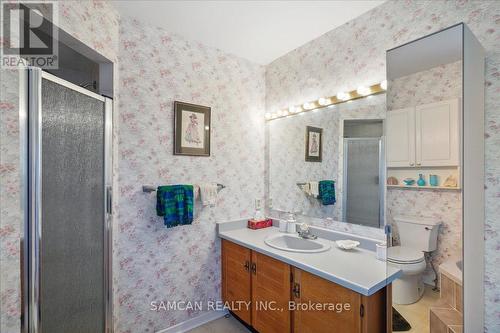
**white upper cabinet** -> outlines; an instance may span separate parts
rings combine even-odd
[[[424,167],[459,166],[459,99],[445,101],[418,106],[414,108],[407,108],[388,112],[386,125],[387,135],[387,167]]]
[[[458,100],[450,100],[441,102],[417,106],[415,111],[416,139],[416,166],[459,166],[459,133],[458,108],[459,110]]]
[[[415,166],[415,112],[414,108],[406,108],[404,109],[394,110],[387,112],[386,125],[386,144],[387,166],[390,167],[410,167]]]

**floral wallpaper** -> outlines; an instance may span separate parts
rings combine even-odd
[[[500,331],[500,265],[500,221],[500,152],[500,102],[498,95],[500,91],[500,52],[500,29],[499,25],[500,9],[498,1],[393,1],[388,1],[353,20],[296,49],[266,66],[266,108],[271,111],[344,90],[349,90],[360,86],[382,81],[385,77],[385,51],[402,44],[459,22],[466,22],[486,50],[485,110],[486,114],[486,177],[485,181],[486,203],[485,242],[486,249],[485,262],[485,332]]]
[[[118,143],[118,188],[119,198],[115,229],[114,255],[115,311],[117,333],[152,332],[169,327],[199,315],[200,311],[150,311],[150,301],[204,301],[220,299],[220,253],[215,221],[252,217],[254,210],[254,199],[264,197],[264,103],[265,87],[263,67],[195,42],[191,42],[145,23],[123,18],[121,22],[120,51],[120,111]],[[155,212],[156,195],[142,193],[141,184],[163,185],[179,183],[198,184],[206,182],[217,182],[227,186],[219,194],[215,208],[195,206],[195,220],[192,225],[167,229]],[[175,100],[210,106],[212,111],[212,148],[210,157],[173,156],[173,104]]]
[[[462,217],[461,192],[456,191],[420,190],[409,190],[390,188],[387,192],[387,222],[394,225],[394,234],[396,243],[400,243],[397,227],[394,223],[394,217],[400,215],[407,215],[433,218],[441,222],[438,238],[438,248],[433,254],[432,261],[438,271],[440,264],[448,260],[456,260],[462,257]],[[462,97],[462,62],[458,61],[450,64],[445,64],[423,71],[392,80],[387,95],[387,105],[388,113],[392,110],[458,98]],[[434,274],[429,264],[424,274],[424,282],[434,285]],[[424,168],[423,173],[429,173]]]
[[[21,305],[20,270],[20,240],[23,234],[22,227],[23,214],[21,210],[21,190],[20,186],[21,178],[20,164],[19,115],[19,101],[18,94],[19,80],[17,70],[0,70],[2,78],[0,82],[0,198],[1,205],[0,216],[0,306],[1,310],[0,317],[0,332],[19,332],[20,326]]]
[[[395,79],[390,82],[390,88],[387,93],[387,110],[392,110],[448,100],[462,97],[462,61],[455,61],[457,62],[442,65],[423,71]]]

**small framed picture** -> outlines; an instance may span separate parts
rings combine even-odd
[[[210,156],[211,118],[211,109],[210,107],[175,101],[174,102],[174,155],[203,156]]]
[[[310,126],[306,126],[306,134],[305,157],[305,161],[312,162],[322,162],[322,129]]]

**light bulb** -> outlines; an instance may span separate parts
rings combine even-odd
[[[278,110],[276,113],[277,117],[279,117],[283,115],[283,111],[282,110]]]
[[[309,110],[314,108],[315,106],[315,104],[311,102],[307,102],[303,104],[303,107],[305,110]]]
[[[387,80],[383,80],[380,84],[380,85],[383,90],[387,90]]]
[[[269,120],[269,118],[270,120],[272,116],[271,113],[267,112],[269,113],[265,113],[265,119]]]
[[[322,105],[323,106],[330,104],[331,104],[331,99],[329,98],[321,98],[318,100],[318,104]]]
[[[339,92],[336,97],[340,100],[344,100],[342,101],[349,99],[350,95],[344,92]]]
[[[357,88],[357,93],[360,95],[368,95],[370,92],[370,88],[368,88],[364,86],[361,86]]]

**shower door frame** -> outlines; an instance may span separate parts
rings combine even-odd
[[[349,138],[343,137],[342,168],[342,175],[342,221],[351,223],[347,219],[347,209],[346,205],[347,199],[348,157],[347,159],[348,145],[348,141],[374,140],[373,141],[377,140],[379,144],[379,170],[378,174],[379,188],[379,229],[384,227],[385,221],[385,165],[384,136],[379,137],[369,137]]]
[[[24,286],[23,301],[24,305],[22,310],[24,317],[22,324],[22,331],[26,333],[48,333],[41,330],[40,305],[41,301],[40,276],[41,271],[40,260],[40,248],[42,240],[42,220],[41,216],[42,198],[42,79],[46,79],[65,87],[98,100],[104,103],[104,167],[104,215],[103,219],[104,237],[104,256],[103,260],[104,264],[104,325],[105,333],[113,333],[112,313],[112,171],[113,142],[112,138],[113,122],[113,100],[95,93],[35,67],[30,67],[20,72],[20,120],[21,154],[23,193],[24,227],[24,245],[22,251],[22,256],[24,273],[21,277]]]

